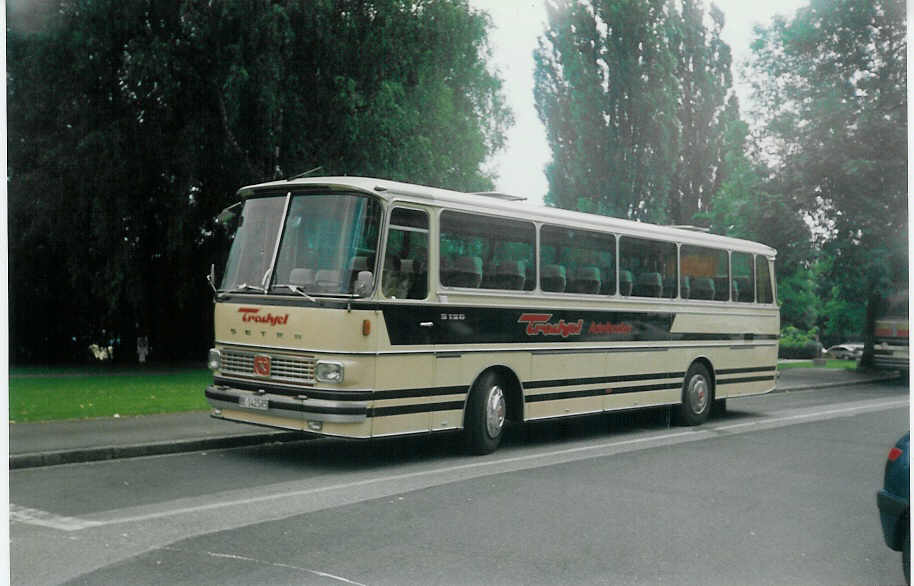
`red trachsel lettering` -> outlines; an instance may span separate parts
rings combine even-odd
[[[575,322],[568,323],[563,319],[555,323],[548,321],[552,318],[552,314],[530,314],[526,313],[519,316],[518,323],[526,323],[527,325],[525,332],[529,336],[535,336],[539,335],[550,336],[559,336],[563,338],[580,335],[583,330],[583,320],[580,319]]]
[[[243,322],[252,322],[271,325],[269,326],[283,325],[287,324],[289,316],[288,314],[282,315],[274,315],[268,312],[266,315],[259,315],[260,309],[256,308],[249,308],[244,307],[239,308],[238,312],[243,314],[242,319]]]

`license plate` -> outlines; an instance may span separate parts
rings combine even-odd
[[[265,397],[250,395],[242,395],[239,401],[239,406],[253,409],[266,410],[269,408],[269,400]]]

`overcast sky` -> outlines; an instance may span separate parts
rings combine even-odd
[[[495,29],[490,34],[494,63],[505,82],[505,92],[515,117],[515,126],[509,131],[507,148],[491,162],[491,166],[499,176],[495,186],[497,191],[527,197],[530,202],[540,204],[548,188],[543,170],[550,157],[544,129],[535,111],[533,96],[533,76],[534,64],[532,55],[546,22],[544,0],[469,0],[472,6],[486,11],[491,15]],[[716,0],[715,3],[726,15],[723,38],[731,46],[735,64],[748,56],[752,30],[755,24],[767,25],[774,14],[792,15],[797,7],[808,3],[804,0]],[[739,68],[734,67],[735,84],[741,84]],[[742,104],[746,94],[737,87]]]

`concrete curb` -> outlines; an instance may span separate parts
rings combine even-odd
[[[10,455],[9,462],[9,469],[21,469],[73,463],[79,463],[146,456],[190,452],[211,449],[224,449],[304,440],[315,437],[305,432],[274,432],[250,435],[230,436],[122,446],[109,446],[57,451],[51,452]]]
[[[890,375],[859,380],[799,385],[780,388],[776,386],[772,393],[797,391],[802,390],[807,390],[857,385],[875,383],[889,380],[893,380],[900,377],[900,373],[895,373]]]

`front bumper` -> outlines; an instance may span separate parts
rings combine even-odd
[[[273,393],[270,388],[239,388],[240,385],[222,384],[214,384],[207,387],[205,393],[207,400],[214,409],[228,409],[292,420],[338,423],[361,423],[367,420],[369,411],[371,391],[327,391],[303,389],[294,395]],[[245,408],[241,404],[244,396],[257,396],[267,400],[268,409]]]

